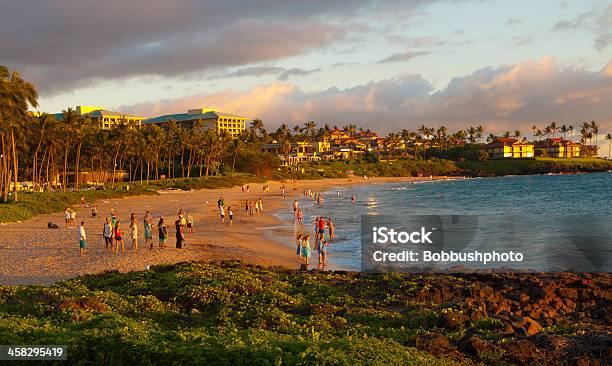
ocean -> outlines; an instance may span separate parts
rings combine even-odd
[[[375,217],[401,219],[418,215],[466,215],[477,218],[477,229],[473,239],[464,249],[494,250],[511,249],[524,252],[525,261],[502,266],[518,269],[528,269],[536,271],[575,270],[584,271],[612,271],[610,255],[612,251],[612,173],[593,173],[589,174],[514,176],[441,181],[403,182],[334,187],[323,193],[325,200],[323,204],[316,204],[311,199],[300,198],[300,206],[304,210],[306,227],[312,227],[314,218],[320,216],[331,217],[336,227],[336,239],[329,247],[329,269],[361,270],[361,225],[362,217]],[[291,210],[278,214],[284,220],[292,220]],[[472,262],[469,267],[477,269],[492,268]],[[356,196],[355,204],[351,203],[351,194]]]

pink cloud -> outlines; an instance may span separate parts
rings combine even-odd
[[[183,112],[190,108],[202,106],[212,106],[224,111],[262,119],[271,129],[282,123],[292,124],[312,120],[321,123],[342,124],[352,122],[384,133],[404,128],[413,129],[422,124],[437,125],[443,124],[451,128],[463,128],[471,124],[481,124],[494,132],[518,129],[528,132],[533,124],[543,124],[555,121],[559,124],[577,124],[583,121],[598,120],[606,132],[612,130],[612,62],[601,70],[592,71],[574,67],[561,67],[552,58],[546,57],[539,60],[512,65],[481,69],[463,77],[456,77],[442,90],[434,90],[432,84],[418,75],[406,75],[345,89],[331,88],[323,91],[307,92],[290,83],[275,83],[259,86],[246,91],[227,90],[211,94],[198,94],[175,100],[163,100],[124,107],[129,111],[149,116],[170,113]]]

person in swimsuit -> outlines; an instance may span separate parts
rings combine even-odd
[[[296,255],[301,257],[301,248],[302,244],[303,236],[302,234],[298,234],[296,240],[296,245],[297,249],[296,251]]]
[[[334,225],[331,218],[328,218],[327,225],[329,233],[329,240],[332,241],[335,237],[335,230]]]
[[[120,223],[120,221],[116,221],[115,228],[115,233],[116,253],[118,253],[119,249],[119,244],[121,244],[121,250],[122,256],[125,252],[125,250],[124,241],[122,237],[122,231]]]
[[[138,229],[135,214],[132,214],[132,217],[130,225],[131,233],[132,244],[133,250],[138,251]]]
[[[187,217],[187,232],[189,233],[193,233],[193,217],[190,212],[189,214],[188,212]]]
[[[108,217],[107,217],[104,224],[103,229],[103,235],[105,243],[106,250],[112,252],[113,252],[113,226],[110,218]]]
[[[229,223],[230,226],[232,226],[233,222],[233,211],[231,207],[232,206],[228,207]]]
[[[165,248],[165,244],[168,238],[168,234],[167,227],[165,223],[165,218],[161,217],[158,223],[158,229],[159,245],[161,248]]]
[[[184,239],[184,226],[182,225],[180,220],[176,220],[175,222],[176,236],[176,248],[181,250]]]
[[[304,263],[309,266],[309,262],[311,255],[311,251],[310,244],[309,240],[311,236],[307,235],[303,238],[301,248],[301,258],[304,259]]]
[[[148,243],[151,251],[153,248],[152,233],[153,219],[150,213],[151,212],[147,210],[145,215],[143,219],[143,226],[144,230],[145,246],[145,248]]]
[[[319,260],[318,268],[322,269],[325,267],[326,261],[326,255],[327,257],[326,249],[328,242],[321,238],[321,239],[318,243],[317,248]]]

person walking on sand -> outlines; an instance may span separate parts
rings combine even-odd
[[[249,215],[252,216],[254,215],[254,201],[250,201],[249,208]]]
[[[334,225],[331,218],[328,218],[327,224],[329,235],[329,240],[332,241],[335,237],[335,230]]]
[[[261,197],[258,199],[259,213],[263,213],[263,201]]]
[[[247,200],[245,200],[245,215],[248,215],[249,213],[249,201]]]
[[[143,224],[145,243],[144,242],[145,247],[146,247],[148,243],[151,251],[153,247],[152,235],[153,219],[151,215],[149,210],[147,210],[145,215],[143,219]]]
[[[113,252],[113,226],[110,218],[106,216],[105,222],[103,226],[103,235],[105,243],[106,250],[112,252]]]
[[[164,217],[161,217],[158,223],[158,231],[159,243],[159,247],[164,248],[165,248],[165,244],[168,238],[168,233],[167,228]]]
[[[310,257],[311,257],[311,253],[310,240],[309,242],[310,237],[311,236],[307,235],[303,238],[301,245],[301,257],[304,261],[304,264],[309,265]]]
[[[224,224],[225,220],[225,211],[223,206],[219,206],[219,211],[221,220],[221,224]]]
[[[177,249],[181,249],[183,245],[184,237],[184,226],[182,225],[181,224],[180,220],[176,220],[175,224],[176,236],[176,247]]]
[[[132,217],[130,225],[131,233],[132,244],[132,248],[134,251],[138,251],[138,229],[135,214],[132,214]]]
[[[121,244],[121,254],[124,255],[125,253],[125,249],[124,240],[122,236],[122,231],[120,223],[120,221],[116,221],[115,228],[115,252],[118,253],[119,251],[119,244]]]
[[[233,211],[230,205],[228,208],[229,221],[229,225],[232,226],[233,224]]]
[[[282,196],[284,198],[286,198],[286,193],[284,183],[281,188]]]
[[[85,228],[85,223],[86,222],[82,221],[78,229],[77,234],[77,238],[79,242],[80,254],[80,256],[83,256],[87,246],[86,241],[87,238]]]
[[[187,231],[188,233],[192,233],[194,232],[193,225],[193,217],[191,213],[188,213],[187,216]]]

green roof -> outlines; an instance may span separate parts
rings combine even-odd
[[[220,117],[225,117],[245,119],[247,117],[242,117],[226,113],[213,111],[210,111],[205,113],[199,114],[180,113],[178,114],[169,114],[147,119],[143,121],[145,124],[149,124],[162,123],[167,122],[171,120],[178,122],[185,121],[204,120],[211,119],[217,119]]]

